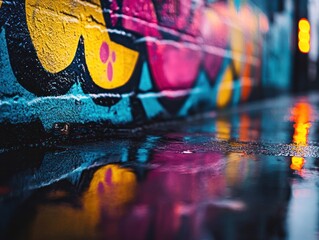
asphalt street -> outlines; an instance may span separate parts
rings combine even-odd
[[[85,143],[69,146],[64,145],[47,148],[27,148],[11,151],[3,151],[0,155],[0,239],[184,239],[319,239],[319,181],[318,177],[319,163],[319,94],[313,93],[305,96],[295,97],[281,97],[222,111],[217,111],[185,120],[153,125],[120,137],[108,138],[102,141]]]

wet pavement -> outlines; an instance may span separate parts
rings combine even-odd
[[[17,151],[4,151],[0,155],[0,239],[184,239],[319,239],[319,181],[318,177],[319,163],[319,94],[311,94],[304,97],[293,98],[283,97],[204,116],[186,121],[178,121],[149,127],[144,131],[133,132],[130,136],[73,146],[61,146],[49,149],[25,149]]]

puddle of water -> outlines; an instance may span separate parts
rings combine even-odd
[[[319,146],[317,140],[319,125],[317,121],[318,99],[311,97],[298,99],[284,99],[277,102],[261,104],[257,107],[241,109],[211,117],[182,124],[162,126],[162,129],[149,129],[145,135],[129,136],[125,139],[115,139],[75,146],[61,147],[57,150],[33,149],[1,153],[0,158],[1,167],[0,174],[0,239],[302,239],[318,239],[319,214],[318,193]]]

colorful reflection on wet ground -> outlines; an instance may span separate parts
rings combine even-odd
[[[319,98],[314,94],[306,97],[294,98],[281,98],[218,113],[212,113],[202,118],[184,122],[177,122],[150,127],[144,132],[138,132],[121,139],[114,139],[74,146],[62,146],[50,149],[25,149],[17,151],[4,151],[0,155],[0,239],[265,239],[319,239],[319,193],[318,189],[319,149],[318,139],[319,131],[318,112]]]

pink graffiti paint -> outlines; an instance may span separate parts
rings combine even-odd
[[[164,3],[160,0],[155,0],[154,3],[158,8],[158,20],[160,25],[170,29],[176,30],[175,34],[182,35],[178,37],[183,38],[185,36],[189,39],[196,39],[200,32],[199,30],[201,22],[202,22],[201,17],[201,13],[204,7],[203,1],[196,1],[196,3],[190,0],[178,1],[165,1]]]
[[[134,31],[139,33],[145,36],[156,37],[160,38],[161,36],[158,29],[158,23],[156,15],[154,6],[151,0],[123,0],[123,25],[126,29]]]
[[[204,23],[201,27],[201,33],[203,37],[205,54],[204,55],[204,67],[206,72],[211,80],[215,79],[221,66],[222,62],[224,58],[224,50],[226,49],[228,41],[228,36],[229,32],[227,24],[223,21],[221,16],[225,16],[226,8],[224,4],[217,3],[212,6],[209,10],[204,11],[203,17]]]
[[[111,62],[109,62],[107,68],[107,76],[109,81],[112,81],[113,79],[113,67]]]
[[[116,0],[112,0],[110,6],[110,15],[112,26],[115,26],[116,25],[118,21],[118,16],[117,18],[116,11],[120,10],[119,9],[119,8],[118,4]]]
[[[189,43],[199,46],[198,38],[196,36],[200,35],[203,27],[203,22],[207,20],[203,15],[204,11],[204,4],[200,1],[194,5],[191,0],[181,1],[168,1],[164,3],[155,5],[160,6],[157,10],[157,16],[152,1],[134,0],[123,0],[123,12],[125,16],[123,23],[124,27],[137,32],[147,37],[155,37],[146,41],[150,66],[154,79],[155,83],[159,90],[171,90],[188,89],[193,86],[198,74],[200,64],[204,59],[204,65],[210,77],[216,76],[221,64],[223,58],[210,54],[204,54],[201,48],[192,48]],[[220,32],[221,38],[215,34],[214,29],[210,29],[203,38],[206,44],[214,44],[218,47],[225,47],[227,43],[226,35],[228,31]],[[164,36],[160,35],[165,32],[180,38],[180,41],[174,41],[174,44],[164,43]],[[213,22],[207,27],[212,28],[216,26],[226,28],[221,24]]]
[[[149,59],[151,70],[153,74],[155,82],[159,90],[172,90],[187,89],[191,88],[195,81],[198,73],[198,69],[201,61],[201,57],[202,53],[200,51],[189,48],[186,44],[180,44],[177,46],[164,43],[152,42],[147,43],[147,47],[149,55]]]
[[[205,6],[203,1],[194,2],[190,0],[180,1],[165,1],[160,4],[159,0],[123,0],[123,28],[137,32],[144,36],[147,48],[149,64],[156,87],[160,90],[174,90],[189,89],[193,87],[199,73],[199,69],[202,64],[210,80],[215,81],[221,67],[229,41],[229,27],[225,19],[231,18],[229,11],[229,6],[224,3],[213,3]],[[110,82],[113,77],[113,68],[111,63],[108,63],[107,70],[107,76]],[[167,34],[178,38],[178,40],[173,40],[166,41]],[[116,58],[112,52],[112,61],[114,62]]]
[[[103,63],[106,63],[109,57],[109,47],[107,43],[105,42],[103,42],[100,48],[100,58]]]

